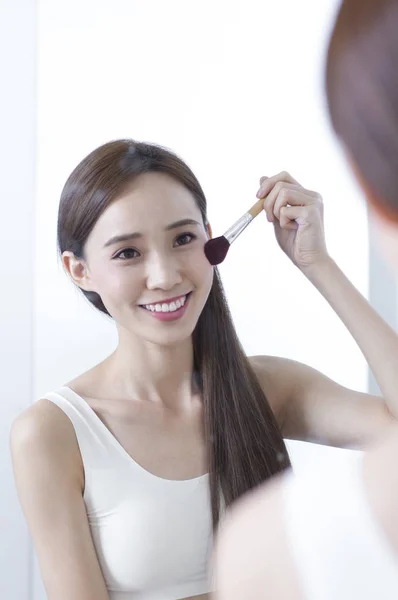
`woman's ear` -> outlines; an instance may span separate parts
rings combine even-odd
[[[83,290],[88,291],[94,291],[92,281],[91,281],[86,263],[82,259],[77,259],[73,253],[69,251],[64,251],[62,255],[62,261],[64,268],[66,272],[75,284]]]
[[[206,226],[206,230],[210,239],[213,237],[212,232],[212,231],[211,227],[209,223],[207,223]]]

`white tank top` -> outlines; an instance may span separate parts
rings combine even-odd
[[[304,593],[304,600],[398,600],[398,558],[383,531],[374,518],[366,498],[362,472],[363,454],[354,453],[348,456],[346,462],[335,469],[326,469],[297,476],[290,473],[286,476],[284,484],[285,520],[289,544]]]
[[[85,472],[84,499],[90,527],[98,558],[111,600],[174,600],[207,593],[212,590],[210,571],[213,542],[209,479],[208,475],[181,481],[163,479],[150,473],[133,460],[84,399],[66,386],[42,396],[58,405],[72,422],[80,449]]]

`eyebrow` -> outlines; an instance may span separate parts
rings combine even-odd
[[[106,248],[117,243],[124,242],[143,237],[143,234],[139,232],[135,232],[133,233],[128,233],[114,236],[105,243],[104,248]],[[187,218],[172,223],[168,225],[164,228],[164,231],[168,231],[184,226],[191,225],[200,226],[199,222],[195,220]]]

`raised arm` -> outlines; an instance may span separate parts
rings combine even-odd
[[[353,336],[372,370],[392,414],[398,418],[398,396],[396,392],[398,383],[398,372],[396,368],[396,361],[398,354],[398,335],[377,313],[347,278],[328,253],[324,233],[322,198],[319,194],[303,188],[290,174],[284,172],[270,178],[261,178],[261,187],[258,193],[258,197],[264,198],[264,208],[269,221],[273,222],[277,240],[283,251],[325,298]]]
[[[92,541],[83,497],[84,475],[82,462],[73,427],[68,419],[59,408],[47,400],[40,400],[14,420],[11,432],[11,451],[16,485],[22,507],[35,547],[48,600],[110,600]]]
[[[277,241],[284,252],[323,296],[345,325],[354,338],[373,372],[384,398],[359,393],[339,385],[315,370],[298,363],[279,361],[276,376],[286,394],[278,394],[277,408],[283,415],[284,434],[288,437],[338,445],[363,447],[382,433],[398,420],[398,371],[396,367],[398,356],[398,335],[377,313],[348,279],[328,253],[324,236],[322,198],[315,192],[305,189],[285,171],[271,178],[262,178],[258,197],[264,198],[264,208],[269,221],[273,223]],[[268,368],[268,358],[264,363],[266,372]]]
[[[256,356],[249,359],[279,423],[283,437],[290,439],[305,441],[326,445],[356,449],[366,449],[389,433],[391,427],[397,424],[397,419],[391,413],[383,398],[349,389],[332,380],[315,369],[296,361],[273,356]]]

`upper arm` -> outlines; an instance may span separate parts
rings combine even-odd
[[[110,600],[105,585],[92,540],[83,498],[81,460],[73,428],[69,420],[59,408],[46,400],[41,400],[17,417],[12,426],[10,442],[15,481],[20,501],[35,547],[43,580],[49,600]]]
[[[275,357],[262,356],[254,358],[261,383],[266,393],[268,388],[271,407],[281,415],[280,419],[282,435],[287,438],[318,443],[327,445],[362,449],[382,436],[397,421],[391,414],[383,398],[349,389],[337,383],[315,369],[296,361]]]

